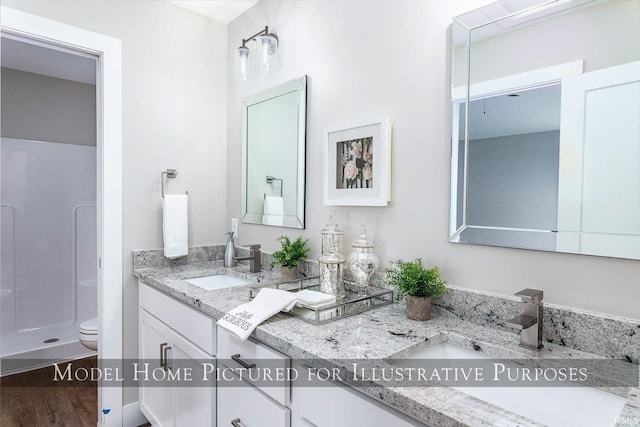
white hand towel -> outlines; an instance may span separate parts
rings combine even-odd
[[[268,215],[284,215],[284,205],[282,197],[266,196],[264,202],[263,210],[263,214]]]
[[[282,226],[284,217],[284,205],[282,197],[266,196],[264,200],[263,210],[263,214],[262,223],[265,225],[271,225]]]
[[[176,258],[188,255],[188,195],[169,195],[165,194],[163,201],[163,228],[164,250],[164,256],[168,258]]]
[[[315,306],[335,302],[335,296],[314,291],[306,290],[298,292],[291,292],[269,288],[263,288],[251,302],[243,304],[233,309],[224,315],[217,323],[217,324],[233,333],[242,340],[246,340],[251,334],[256,327],[264,321],[280,311],[289,311],[298,303],[306,304],[308,306]]]

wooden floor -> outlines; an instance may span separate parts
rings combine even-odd
[[[48,367],[28,372],[0,378],[0,426],[5,427],[45,427],[49,426],[82,427],[97,426],[97,383],[88,381],[53,382],[54,374],[54,367]],[[98,366],[96,356],[72,362],[74,369],[80,367],[89,368]],[[65,368],[61,363],[60,368]]]

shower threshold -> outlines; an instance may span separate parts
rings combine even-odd
[[[78,324],[64,324],[0,336],[0,376],[8,375],[48,366],[63,360],[72,360],[92,355],[96,353],[84,347],[78,340]]]

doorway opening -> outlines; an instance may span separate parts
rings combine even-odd
[[[6,7],[0,5],[0,19],[2,36],[20,37],[32,44],[43,44],[61,51],[95,57],[96,67],[96,144],[95,148],[96,168],[95,205],[97,273],[96,278],[97,295],[98,367],[106,360],[117,368],[122,359],[122,139],[122,51],[121,40]],[[118,426],[127,424],[123,417],[122,385],[111,384],[107,387],[99,381],[97,417],[99,426]],[[56,335],[43,338],[61,338]]]

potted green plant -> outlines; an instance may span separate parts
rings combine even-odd
[[[293,241],[287,235],[282,235],[277,240],[281,243],[281,248],[272,254],[272,265],[281,265],[281,281],[295,280],[299,275],[299,261],[309,254],[310,249],[307,245],[309,239],[303,239],[301,235]]]
[[[391,261],[391,266],[385,269],[385,284],[397,287],[398,291],[397,298],[401,299],[406,296],[406,315],[408,319],[415,320],[428,320],[430,317],[431,298],[444,294],[446,281],[443,280],[437,266],[428,269],[423,266],[422,259],[418,258],[411,261],[405,261],[401,259]]]

